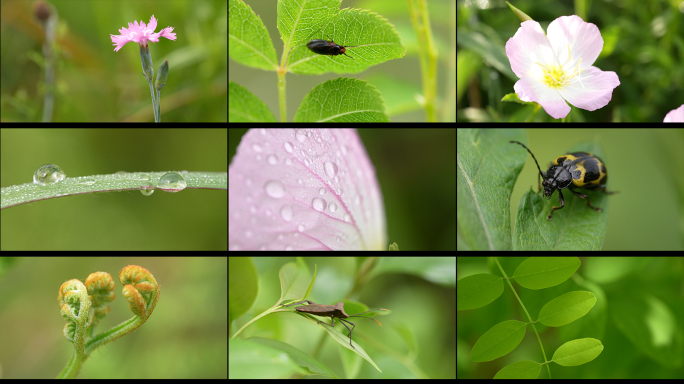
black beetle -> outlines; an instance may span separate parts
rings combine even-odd
[[[343,54],[348,57],[354,59],[350,56],[346,55],[346,48],[351,47],[359,47],[357,46],[342,46],[336,43],[332,40],[329,41],[321,39],[317,39],[307,42],[307,48],[313,52],[318,54],[325,55],[338,55]]]
[[[553,211],[564,207],[564,199],[561,190],[567,188],[575,195],[586,200],[588,206],[599,213],[602,209],[591,205],[587,195],[573,191],[577,188],[582,188],[590,190],[597,190],[607,194],[613,194],[618,192],[606,192],[607,170],[603,162],[596,156],[591,153],[585,152],[573,152],[556,158],[546,173],[542,172],[536,159],[530,150],[523,144],[517,141],[510,141],[510,143],[517,143],[526,149],[532,156],[539,170],[539,174],[543,180],[542,185],[544,186],[543,195],[549,200],[554,191],[558,190],[559,196],[560,207],[552,207],[552,208],[547,220],[552,220]]]

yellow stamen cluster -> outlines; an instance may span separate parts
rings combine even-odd
[[[583,59],[581,57],[575,68],[571,73],[567,74],[560,65],[555,64],[546,66],[537,62],[534,63],[543,68],[545,77],[544,79],[545,83],[551,87],[558,88],[562,88],[569,84],[571,80],[577,77],[584,89],[584,87],[579,76],[581,72],[586,69],[579,69]],[[571,61],[570,47],[568,44],[568,61]]]

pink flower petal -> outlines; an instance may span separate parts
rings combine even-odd
[[[377,181],[374,168],[356,131],[352,129],[251,129],[243,137],[229,168],[229,250],[332,250],[387,249],[385,214],[380,187]]]

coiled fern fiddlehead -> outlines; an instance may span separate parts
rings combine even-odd
[[[77,375],[82,365],[94,350],[103,345],[127,334],[141,326],[150,316],[157,304],[160,294],[160,287],[151,273],[145,268],[134,265],[129,265],[122,269],[119,275],[120,283],[124,286],[123,294],[135,316],[107,331],[92,337],[93,332],[99,321],[109,313],[110,309],[107,304],[115,299],[113,277],[107,272],[98,272],[90,274],[86,280],[85,286],[80,280],[75,279],[65,282],[60,288],[58,298],[61,314],[68,321],[63,330],[65,337],[74,344],[74,354],[61,373],[57,378],[72,378]]]

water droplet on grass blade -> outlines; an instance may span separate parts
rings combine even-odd
[[[178,192],[186,188],[187,184],[184,178],[180,174],[173,172],[165,174],[161,177],[158,183],[157,187],[165,192]]]
[[[154,187],[152,186],[141,186],[140,191],[144,196],[149,196],[153,194],[154,192]]]
[[[34,173],[33,178],[34,183],[39,184],[44,186],[54,184],[59,182],[65,179],[66,175],[62,169],[58,166],[53,164],[46,164],[37,169]]]

